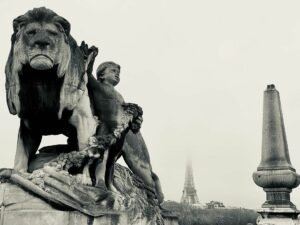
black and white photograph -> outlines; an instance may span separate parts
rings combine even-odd
[[[85,0],[0,0],[1,55],[0,60],[0,91],[1,144],[0,153],[0,225],[230,225],[300,225],[300,174],[300,134],[300,2],[295,0],[288,1],[200,0]]]

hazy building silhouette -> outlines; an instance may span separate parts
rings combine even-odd
[[[221,208],[225,208],[224,204],[221,202],[215,201],[211,201],[208,203],[206,203],[206,208],[210,209]]]
[[[194,184],[193,172],[191,160],[188,160],[187,162],[186,169],[184,187],[183,192],[181,200],[181,203],[189,204],[190,205],[199,204],[199,200],[197,194]]]

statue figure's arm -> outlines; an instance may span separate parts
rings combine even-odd
[[[98,55],[98,48],[94,46],[91,46],[88,50],[88,57],[89,55],[88,59],[89,61],[87,67],[87,74],[90,76],[92,76],[93,68],[96,56]]]
[[[100,87],[99,81],[97,81],[95,77],[90,73],[90,75],[88,72],[88,85],[92,90],[99,89]]]

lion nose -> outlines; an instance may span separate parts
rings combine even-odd
[[[47,48],[50,44],[50,42],[46,40],[36,40],[34,43],[35,47],[37,47],[43,49]]]
[[[42,32],[39,32],[36,36],[34,40],[33,39],[33,44],[36,48],[45,49],[49,47],[51,43],[51,41],[47,35]]]

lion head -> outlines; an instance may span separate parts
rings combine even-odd
[[[63,84],[61,89],[59,102],[60,106],[59,115],[65,109],[73,109],[81,96],[86,89],[86,84],[87,80],[85,72],[84,57],[77,44],[70,34],[70,24],[67,20],[48,9],[43,7],[30,10],[25,14],[18,17],[13,21],[13,26],[14,32],[11,39],[11,49],[6,66],[6,81],[7,101],[9,109],[12,114],[19,114],[21,105],[20,104],[19,94],[21,82],[21,78],[33,76],[48,76],[51,74],[58,79],[63,78]]]

